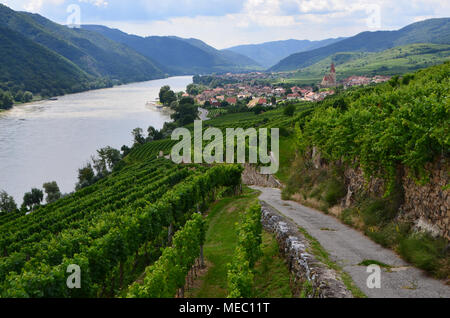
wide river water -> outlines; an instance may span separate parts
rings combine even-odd
[[[192,77],[175,77],[132,84],[59,97],[58,101],[44,101],[17,106],[8,111],[0,113],[0,190],[4,190],[14,197],[19,205],[22,201],[23,195],[33,187],[42,188],[43,182],[56,181],[63,193],[73,192],[77,179],[78,169],[90,160],[91,155],[96,154],[96,150],[106,146],[111,146],[118,149],[123,145],[132,146],[131,131],[137,127],[143,128],[145,132],[150,125],[160,130],[166,122],[170,121],[170,116],[152,106],[146,106],[146,101],[155,101],[162,86],[169,84],[174,91],[184,91],[187,85],[192,83]]]

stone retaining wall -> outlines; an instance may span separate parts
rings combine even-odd
[[[428,183],[422,185],[417,183],[410,175],[409,171],[406,168],[402,173],[403,176],[401,182],[404,193],[404,201],[397,219],[414,223],[417,231],[427,232],[436,237],[443,237],[450,241],[450,190],[445,188],[449,183],[449,167],[447,162],[443,157],[434,163],[426,165],[426,171],[430,177]],[[371,178],[367,183],[361,169],[348,168],[345,172],[346,183],[348,187],[347,194],[342,204],[345,209],[354,204],[354,196],[359,192],[363,191],[377,197],[381,197],[384,195],[385,187],[384,181],[378,178]]]
[[[317,260],[315,256],[309,253],[310,245],[307,239],[301,234],[296,225],[285,217],[278,213],[275,209],[261,201],[262,209],[262,224],[267,231],[275,234],[282,253],[285,257],[288,263],[290,271],[294,275],[296,284],[301,285],[306,292],[307,296],[311,298],[353,298],[352,293],[348,290],[337,272]],[[310,289],[305,287],[310,285]]]

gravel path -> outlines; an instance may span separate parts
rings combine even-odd
[[[282,201],[280,189],[251,187],[262,192],[260,199],[291,219],[312,236],[319,241],[323,248],[327,250],[332,260],[338,264],[350,275],[357,286],[370,298],[450,298],[450,287],[438,280],[428,277],[424,272],[409,265],[391,250],[383,248],[359,232],[343,224],[333,217],[291,201]],[[381,289],[369,289],[366,284],[370,273],[366,273],[367,267],[357,265],[365,260],[375,260],[394,267],[390,271],[383,269],[381,276]]]

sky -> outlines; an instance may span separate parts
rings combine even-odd
[[[399,29],[409,24],[429,18],[450,17],[450,1],[446,0],[268,0],[88,0],[0,0],[4,4],[15,10],[38,13],[56,22],[63,24],[99,24],[120,29],[125,32],[142,36],[159,35],[173,35],[188,38],[198,38],[219,49],[244,44],[250,44],[281,40],[296,39],[318,40],[344,36],[351,36],[364,31],[389,30]]]

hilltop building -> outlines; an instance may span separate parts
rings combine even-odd
[[[334,63],[332,63],[331,66],[330,74],[324,76],[323,80],[322,81],[321,86],[325,88],[335,87],[337,86],[337,82],[336,71]]]

